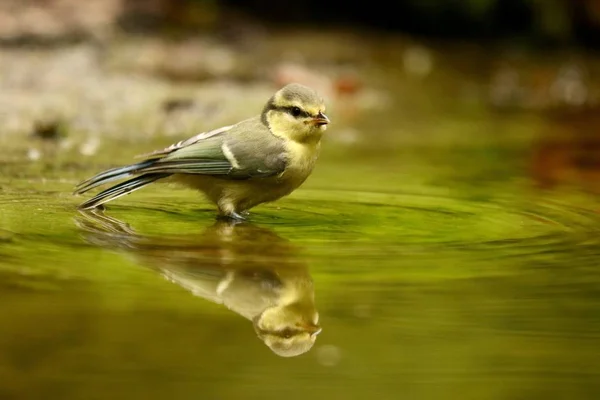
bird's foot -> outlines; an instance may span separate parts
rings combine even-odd
[[[231,212],[226,214],[221,214],[217,217],[218,219],[237,223],[243,222],[247,219],[241,214],[244,214],[244,212],[240,213],[238,213],[234,211]]]

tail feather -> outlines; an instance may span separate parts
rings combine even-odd
[[[82,194],[98,186],[100,186],[110,182],[126,178],[136,174],[142,169],[155,163],[157,160],[149,160],[122,167],[113,168],[96,175],[80,183],[76,186],[74,194]]]
[[[103,191],[80,205],[78,209],[89,209],[97,207],[107,202],[128,194],[141,188],[159,179],[164,178],[172,174],[150,173],[138,176],[111,187]],[[112,177],[104,180],[100,184],[116,179]],[[127,176],[122,173],[121,172],[120,177]]]

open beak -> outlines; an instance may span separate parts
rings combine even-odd
[[[313,117],[311,121],[315,126],[321,126],[329,124],[330,120],[329,119],[324,113],[320,112],[319,112],[316,117]]]

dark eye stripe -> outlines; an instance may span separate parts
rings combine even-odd
[[[297,335],[301,334],[303,331],[296,329],[287,328],[282,330],[272,332],[273,335],[278,336],[284,338],[288,338]]]
[[[307,118],[311,115],[307,112],[298,107],[286,107],[286,111],[292,115],[292,116],[299,117]],[[298,115],[298,110],[300,111]]]
[[[263,335],[269,335],[276,336],[282,338],[290,338],[290,337],[302,334],[304,331],[298,329],[290,328],[285,328],[280,330],[270,331],[257,328],[258,332]]]
[[[281,112],[285,112],[297,118],[301,117],[306,118],[310,117],[311,115],[307,112],[301,109],[300,110],[300,114],[298,115],[294,115],[294,111],[293,110],[298,107],[292,106],[288,106],[280,107],[274,106],[270,109],[272,110],[281,111]]]

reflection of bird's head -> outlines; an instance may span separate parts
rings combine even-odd
[[[314,307],[313,303],[304,304],[300,303],[294,303],[287,305],[270,307],[254,319],[254,327],[260,339],[276,354],[283,357],[293,357],[304,353],[310,350],[315,342],[317,335],[322,331],[318,323],[318,314]]]
[[[325,114],[325,106],[322,98],[312,89],[299,84],[290,84],[277,91],[267,103],[263,111],[263,120],[270,128],[274,135],[298,142],[303,142],[318,141],[330,121]]]

